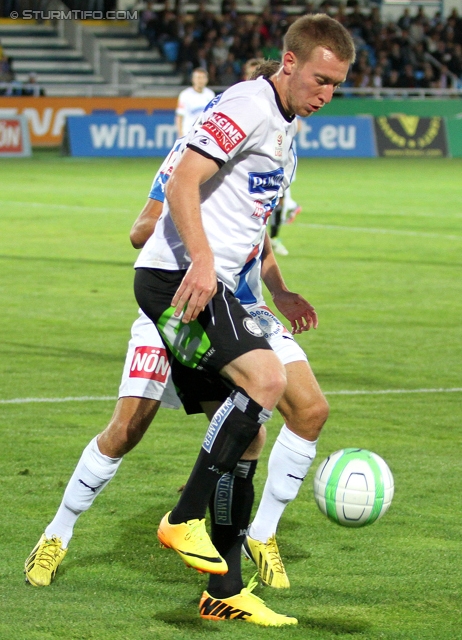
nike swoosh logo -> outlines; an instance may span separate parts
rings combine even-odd
[[[88,488],[93,492],[96,492],[97,488],[92,487],[85,483],[83,480],[79,479],[79,482],[83,485]]]
[[[213,563],[222,563],[222,559],[219,557],[215,557],[213,558],[201,555],[183,551],[182,550],[178,550],[181,554],[186,556],[199,558],[202,559],[206,560]]]
[[[301,478],[293,475],[291,474],[287,474],[287,477],[290,477],[301,481],[302,482],[303,482],[306,476]]]

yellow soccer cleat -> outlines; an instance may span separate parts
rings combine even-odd
[[[247,535],[244,540],[243,547],[244,554],[256,564],[262,583],[271,587],[281,589],[290,587],[290,583],[282,561],[276,541],[275,535],[271,536],[266,543],[254,539]]]
[[[43,534],[35,547],[25,562],[25,569],[26,581],[32,585],[37,587],[50,585],[55,576],[57,570],[62,561],[67,553],[67,549],[63,549],[61,539],[57,537],[48,538]]]
[[[170,524],[168,518],[170,512],[163,517],[158,529],[157,535],[162,545],[167,548],[171,548],[177,552],[187,566],[195,569],[200,573],[209,573],[222,575],[228,572],[228,567],[226,561],[221,557],[211,541],[205,527],[205,519],[200,520],[196,519],[179,524]]]
[[[199,605],[200,615],[203,619],[219,621],[220,620],[239,620],[263,626],[269,626],[280,627],[288,625],[295,625],[299,623],[296,618],[276,613],[267,607],[262,600],[252,593],[253,590],[257,584],[256,574],[250,581],[248,586],[242,589],[240,593],[234,596],[222,599],[216,599],[210,596],[207,591],[204,592]]]

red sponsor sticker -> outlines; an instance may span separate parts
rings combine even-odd
[[[23,142],[20,122],[16,119],[0,118],[0,153],[21,153],[23,150]]]
[[[142,346],[136,348],[131,364],[129,377],[142,378],[154,380],[165,384],[170,368],[166,350],[162,348]]]
[[[226,115],[219,112],[215,112],[210,117],[202,126],[203,129],[209,132],[216,141],[222,150],[228,153],[233,150],[236,146],[246,138],[244,131],[230,118]]]

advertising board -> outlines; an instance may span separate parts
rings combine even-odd
[[[31,155],[31,148],[29,136],[29,132],[26,119],[22,116],[13,116],[9,117],[0,117],[0,157],[26,157]]]
[[[297,140],[297,156],[302,157],[376,157],[376,151],[372,117],[367,116],[363,117],[316,116],[300,121],[300,129]]]

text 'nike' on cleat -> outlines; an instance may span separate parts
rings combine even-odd
[[[37,587],[50,585],[55,576],[57,569],[67,553],[67,549],[63,549],[61,539],[57,537],[48,538],[43,534],[34,549],[26,560],[24,572],[26,576],[26,581],[32,585]]]
[[[209,573],[222,575],[228,572],[228,568],[226,561],[221,557],[211,541],[205,526],[205,519],[200,520],[198,519],[190,520],[185,523],[175,524],[170,524],[168,518],[170,511],[163,518],[159,526],[157,534],[158,538],[163,546],[175,550],[180,556],[186,565],[195,569],[201,573]]]
[[[274,626],[279,627],[289,625],[295,625],[299,623],[296,618],[276,613],[267,607],[263,601],[254,594],[252,592],[257,584],[256,576],[254,576],[247,587],[243,588],[239,594],[227,598],[219,599],[213,598],[206,590],[203,594],[199,605],[200,615],[203,619],[213,620],[217,621],[222,620],[241,620],[263,626]]]
[[[271,536],[266,543],[252,538],[247,535],[244,540],[243,547],[243,551],[246,556],[254,562],[258,569],[261,581],[268,586],[281,589],[290,587],[290,583],[282,561],[276,541],[275,535]]]

